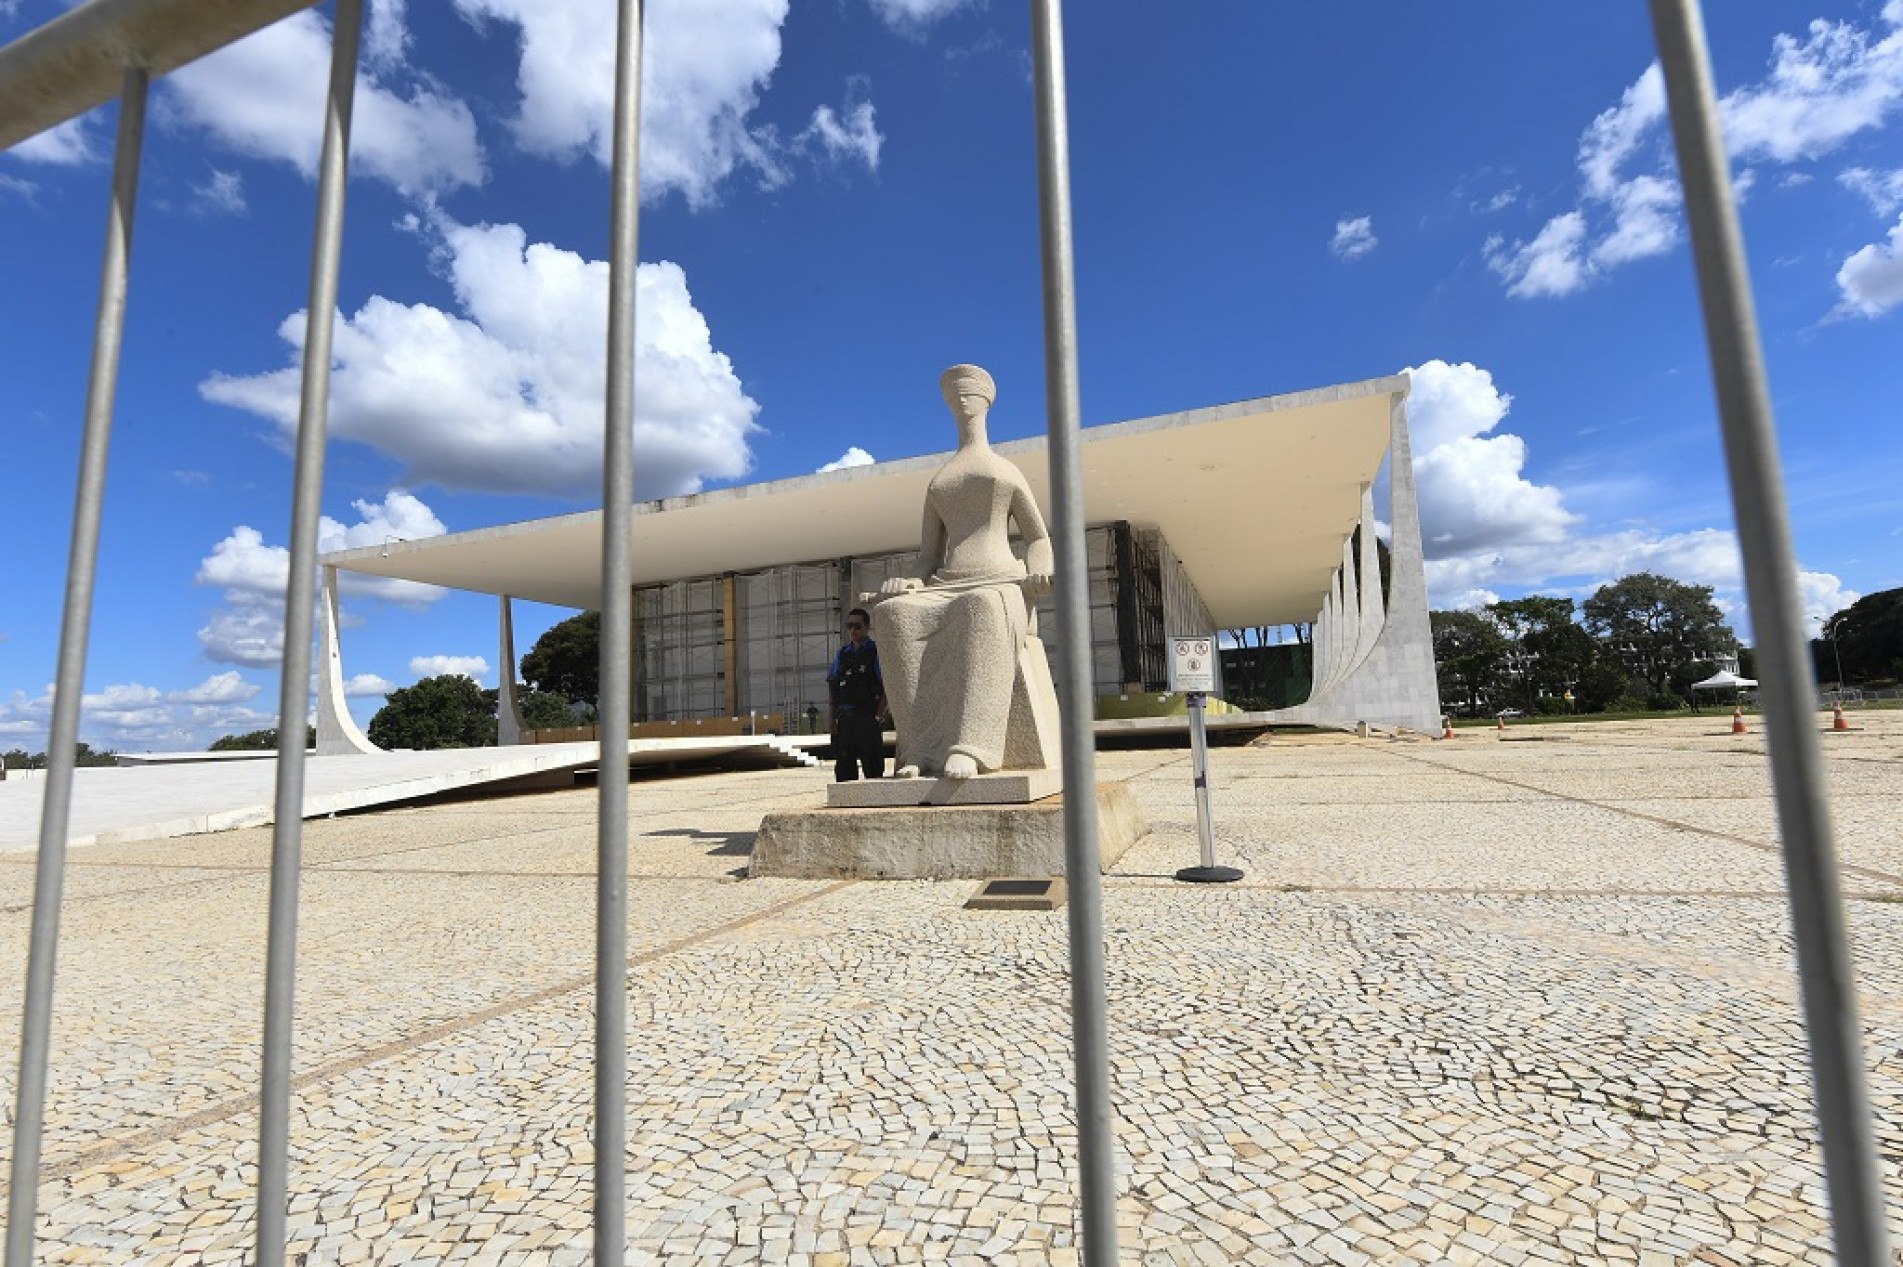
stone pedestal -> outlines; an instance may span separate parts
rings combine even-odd
[[[1062,787],[1061,770],[1050,769],[1016,770],[956,779],[937,777],[867,779],[827,785],[827,808],[875,808],[994,804],[1029,804],[1058,794]]]
[[[1065,873],[1061,794],[1027,804],[900,805],[881,808],[837,808],[769,814],[762,821],[753,849],[750,875],[790,878],[937,879],[1056,876]],[[1100,863],[1106,870],[1149,830],[1131,791],[1122,782],[1105,782],[1097,786]],[[911,783],[928,786],[936,780],[875,780],[865,786]]]

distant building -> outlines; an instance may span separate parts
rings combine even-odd
[[[1166,690],[1169,635],[1218,635],[1223,629],[1313,622],[1308,700],[1264,716],[1279,721],[1437,727],[1439,707],[1404,402],[1408,380],[1391,377],[1085,429],[1083,452],[1094,691],[1099,698]],[[943,453],[638,504],[634,520],[634,718],[639,721],[782,713],[791,718],[817,699],[848,608],[909,565],[918,543],[925,484],[947,456]],[[521,598],[584,610],[600,609],[601,514],[594,511],[326,554],[319,751],[368,748],[344,708],[335,608],[335,572],[345,570],[500,596],[503,663],[515,666],[510,599]],[[1391,576],[1385,598],[1376,566],[1374,484],[1389,457]],[[1049,517],[1046,442],[1041,437],[994,446],[1024,471]],[[513,737],[512,674],[504,673],[504,743]],[[1040,627],[1054,629],[1056,611],[1049,597],[1038,603]]]

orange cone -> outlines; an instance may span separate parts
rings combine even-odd
[[[1741,706],[1734,706],[1731,734],[1747,734],[1747,728]]]
[[[1834,706],[1833,712],[1832,727],[1833,731],[1846,731],[1850,729],[1841,702],[1837,702]]]
[[[1506,722],[1504,714],[1497,716],[1497,729],[1503,731],[1507,729]]]
[[[1455,738],[1450,716],[1443,716],[1443,733],[1441,737],[1444,739],[1451,739]]]

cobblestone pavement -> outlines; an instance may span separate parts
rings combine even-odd
[[[1130,780],[1155,830],[1104,881],[1123,1261],[1128,1263],[1828,1263],[1830,1256],[1762,736],[1732,737],[1720,720],[1463,732],[1454,742],[1310,737],[1213,751],[1220,859],[1248,872],[1235,887],[1182,887],[1168,877],[1197,856],[1186,751],[1105,751],[1100,773]],[[631,886],[629,1261],[644,1263],[1075,1263],[1065,915],[963,911],[973,884],[737,880],[762,813],[813,804],[822,775],[758,770],[635,784]],[[301,923],[291,1236],[304,1263],[583,1263],[589,1250],[594,792],[572,791],[413,808],[308,823]],[[41,1202],[45,1262],[240,1263],[249,1255],[268,830],[76,850],[69,865]],[[1871,712],[1825,743],[1895,1236],[1903,1226],[1903,714]],[[16,1034],[32,883],[28,859],[0,859],[0,1024]]]

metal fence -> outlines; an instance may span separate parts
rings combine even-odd
[[[1806,645],[1768,395],[1697,0],[1650,0],[1680,165],[1762,672],[1773,771],[1837,1259],[1851,1267],[1888,1267],[1885,1230],[1860,1031],[1812,708]],[[118,96],[121,107],[58,658],[31,926],[9,1196],[6,1263],[21,1267],[33,1261],[44,1101],[66,839],[148,81],[308,6],[310,0],[93,0],[0,50],[0,149]],[[1048,421],[1057,582],[1054,660],[1061,695],[1074,702],[1091,696],[1090,567],[1084,540],[1066,98],[1060,0],[1031,0]],[[626,735],[631,705],[634,275],[637,258],[641,0],[619,0],[612,157],[610,283],[604,471],[601,731]],[[1102,1267],[1117,1260],[1105,1006],[1102,913],[1093,796],[1068,799],[1065,826],[1081,1245],[1085,1262]],[[628,771],[623,761],[601,762],[598,842],[594,1249],[598,1264],[624,1260]],[[279,749],[260,1089],[256,1262],[284,1261],[291,1049],[304,747],[294,743]],[[307,700],[332,322],[311,321],[305,348],[294,476],[289,576],[305,582],[287,586],[279,734],[302,734]],[[335,312],[348,146],[363,0],[337,0],[307,312]],[[1071,789],[1095,786],[1091,709],[1068,707],[1062,721],[1063,779]]]

